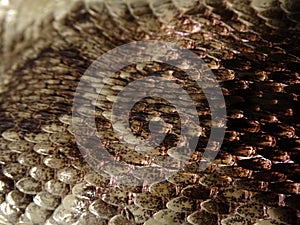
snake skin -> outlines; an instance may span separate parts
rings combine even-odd
[[[0,225],[14,224],[23,225],[115,224],[122,225],[140,224],[149,225],[213,224],[234,225],[299,224],[300,196],[300,114],[299,37],[300,5],[297,0],[117,0],[40,1],[36,0],[15,1],[9,5],[0,7],[0,69],[1,73],[0,92],[0,149]],[[221,150],[212,164],[202,172],[197,169],[210,129],[210,119],[207,104],[200,102],[201,92],[195,90],[182,72],[155,62],[132,65],[125,68],[112,79],[105,80],[106,96],[102,95],[95,104],[97,112],[90,112],[83,106],[79,113],[88,121],[92,116],[96,116],[97,125],[110,152],[117,159],[143,167],[150,160],[157,163],[168,154],[171,158],[171,164],[182,156],[178,153],[169,151],[179,130],[172,131],[169,142],[165,141],[159,148],[147,155],[124,151],[113,135],[109,132],[110,122],[105,114],[110,108],[119,87],[128,84],[136,74],[141,77],[161,71],[173,71],[176,82],[186,86],[189,93],[195,95],[201,123],[201,132],[190,136],[200,137],[195,154],[185,164],[182,170],[164,181],[152,183],[126,166],[117,166],[98,159],[94,161],[104,173],[96,173],[84,159],[76,144],[71,120],[74,93],[81,76],[93,61],[106,51],[134,40],[151,40],[155,39],[173,42],[196,53],[210,68],[218,80],[224,94],[227,110],[227,128]],[[150,136],[146,114],[160,113],[176,128],[180,122],[172,107],[165,102],[159,102],[159,107],[148,98],[134,106],[130,121],[132,133],[144,137]],[[117,180],[127,176],[133,181],[130,185],[123,185]]]

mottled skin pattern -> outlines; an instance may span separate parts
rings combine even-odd
[[[257,1],[253,0],[204,1],[184,0],[144,1],[133,0],[117,1],[102,0],[56,1],[31,1],[22,2],[13,1],[11,6],[0,8],[1,60],[0,133],[1,163],[0,186],[0,224],[78,224],[143,224],[147,225],[206,224],[299,224],[300,154],[300,134],[299,99],[300,89],[299,62],[299,5],[296,0]],[[206,113],[199,115],[204,131],[195,154],[180,172],[163,182],[152,184],[145,177],[133,176],[131,186],[119,184],[114,178],[128,172],[128,168],[117,168],[98,159],[94,162],[104,170],[103,174],[96,174],[91,166],[87,164],[76,145],[71,124],[72,107],[74,92],[82,74],[95,59],[110,49],[134,40],[147,40],[151,39],[171,41],[186,49],[190,49],[206,62],[216,76],[224,94],[228,113],[227,130],[221,150],[213,164],[203,171],[198,171],[197,166],[209,132],[209,117]],[[134,65],[124,69],[128,76],[116,75],[115,81],[130,82],[130,74],[137,73],[146,76],[159,70],[168,71],[163,65],[154,64]],[[96,116],[100,132],[104,132],[111,125],[103,115],[110,100],[100,99]],[[126,155],[108,132],[103,140],[117,160]],[[137,134],[147,134],[142,121],[136,125],[133,118],[130,123],[137,126]],[[175,74],[179,81],[186,82],[185,75],[179,72]],[[107,81],[108,96],[116,83]],[[137,106],[133,114],[137,117],[145,108]],[[154,154],[158,157],[168,153],[166,149]],[[160,110],[168,112],[170,108],[166,103]],[[90,114],[83,109],[81,113],[89,119]]]

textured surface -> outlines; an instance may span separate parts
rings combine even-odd
[[[208,1],[181,0],[145,1],[132,0],[118,1],[84,1],[39,1],[13,2],[12,8],[3,7],[0,12],[1,32],[1,68],[3,78],[1,83],[0,154],[1,173],[0,178],[0,224],[112,224],[143,224],[147,225],[198,224],[297,224],[299,217],[300,124],[299,109],[300,80],[299,71],[299,4],[295,1],[252,1],[248,0]],[[171,71],[175,80],[193,94],[198,106],[201,129],[197,152],[178,174],[168,177],[163,182],[151,183],[147,177],[141,177],[133,171],[128,175],[129,168],[97,161],[104,174],[98,174],[85,162],[76,145],[71,124],[71,109],[75,89],[82,74],[95,59],[108,50],[131,41],[154,39],[171,41],[194,52],[208,64],[220,82],[225,97],[228,114],[227,129],[225,139],[217,158],[205,171],[198,171],[198,164],[209,133],[210,122],[209,111],[205,103],[201,103],[201,94],[181,71],[156,63],[143,63],[125,68],[112,79],[105,80],[106,95],[101,95],[96,103],[97,112],[86,111],[83,105],[80,113],[88,120],[96,113],[98,129],[102,132],[105,144],[114,158],[137,164],[152,162],[159,164],[167,153],[175,162],[181,155],[168,150],[176,138],[179,121],[176,112],[165,102],[153,103],[152,99],[146,99],[135,106],[130,119],[132,132],[143,137],[149,136],[147,115],[160,114],[175,127],[170,136],[161,147],[148,154],[138,154],[124,151],[113,135],[109,132],[110,122],[105,118],[117,91],[132,80],[132,74],[141,77],[160,71],[162,75]],[[132,176],[132,185],[122,185],[118,180],[125,176]],[[36,6],[36,16],[27,16],[31,5]],[[191,136],[199,137],[192,132]]]

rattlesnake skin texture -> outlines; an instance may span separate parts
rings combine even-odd
[[[146,225],[217,224],[227,225],[250,224],[299,224],[300,152],[300,114],[299,37],[300,5],[297,0],[134,0],[22,1],[15,1],[0,8],[1,93],[0,98],[0,165],[0,224],[36,225],[99,224],[121,225],[142,224]],[[76,145],[72,123],[72,105],[75,91],[80,78],[92,62],[108,50],[135,40],[162,40],[172,42],[197,54],[210,68],[218,80],[223,91],[227,109],[227,127],[225,137],[218,156],[209,167],[202,171],[197,168],[210,130],[209,110],[205,102],[199,104],[201,127],[199,142],[195,153],[178,173],[159,182],[150,183],[147,176],[141,176],[125,166],[117,166],[100,159],[94,159],[103,173],[97,173],[86,161]],[[146,76],[154,73],[171,71],[177,83],[187,86],[188,92],[201,98],[201,92],[195,90],[182,72],[156,62],[129,65],[105,83],[106,95],[101,95],[95,104],[97,111],[89,112],[83,106],[79,113],[87,120],[96,115],[97,126],[110,153],[118,160],[142,166],[150,161],[159,164],[161,159],[169,155],[170,163],[181,158],[180,153],[167,152],[177,134],[178,116],[167,102],[155,102],[147,99],[134,106],[130,120],[132,133],[146,138],[149,133],[146,114],[158,113],[168,120],[173,120],[174,132],[162,146],[149,154],[123,151],[121,145],[109,131],[110,123],[105,114],[110,108],[118,89],[132,81],[133,76]],[[115,179],[129,176],[133,183],[125,185]]]

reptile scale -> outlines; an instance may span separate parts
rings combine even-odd
[[[257,224],[262,225],[299,224],[300,219],[300,113],[299,38],[300,4],[298,0],[83,0],[74,1],[12,0],[3,2],[0,11],[0,68],[1,74],[0,91],[0,169],[0,225],[35,225],[84,225],[128,225],[135,224],[154,225],[200,225],[204,224],[239,225]],[[217,79],[224,95],[227,111],[227,126],[224,140],[216,159],[204,170],[199,170],[199,163],[210,132],[210,111],[201,91],[185,73],[166,64],[155,62],[139,63],[127,66],[110,78],[103,80],[104,88],[94,104],[96,110],[91,112],[84,104],[73,118],[88,121],[94,118],[103,143],[116,160],[115,164],[98,157],[94,162],[101,172],[96,172],[80,152],[74,137],[75,128],[72,124],[72,108],[75,91],[81,77],[90,65],[102,54],[120,45],[141,40],[161,40],[175,43],[184,49],[189,49],[207,64]],[[198,139],[196,150],[190,158],[184,162],[180,171],[159,181],[151,182],[151,173],[140,174],[134,170],[134,166],[142,167],[154,164],[170,169],[184,158],[184,154],[175,150],[181,122],[173,106],[162,99],[145,98],[133,106],[129,119],[131,132],[143,139],[149,138],[149,117],[160,115],[171,127],[169,133],[160,145],[148,152],[123,148],[111,128],[109,113],[117,94],[135,78],[147,77],[154,74],[158,76],[168,75],[191,95],[199,112],[199,131],[186,134]],[[125,135],[124,140],[134,145],[134,141]],[[124,177],[131,180],[130,184],[121,183]],[[88,98],[89,92],[80,97]],[[120,55],[116,59],[130,56]],[[183,103],[182,108],[190,108]],[[91,149],[86,149],[87,156]]]

